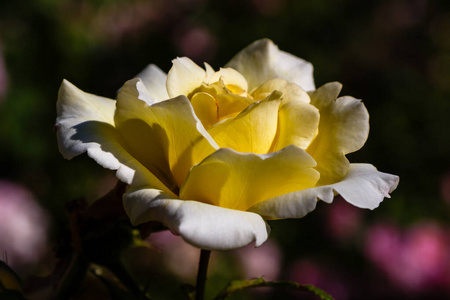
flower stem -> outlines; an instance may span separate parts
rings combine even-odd
[[[207,276],[207,272],[209,260],[211,252],[210,250],[206,250],[202,249],[201,251],[199,264],[196,287],[195,300],[203,300],[204,298],[205,287]]]

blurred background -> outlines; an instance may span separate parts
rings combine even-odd
[[[343,83],[343,94],[363,99],[371,118],[371,129],[368,141],[362,150],[348,156],[351,162],[371,162],[381,171],[400,175],[399,188],[374,211],[360,210],[338,199],[331,205],[319,203],[318,208],[303,219],[271,222],[272,232],[270,240],[260,248],[248,247],[237,251],[213,253],[207,295],[213,295],[231,280],[260,277],[314,284],[328,292],[338,300],[365,299],[450,299],[450,1],[394,0],[386,1],[326,0],[305,1],[289,0],[91,0],[24,0],[3,2],[0,12],[0,256],[22,277],[25,294],[29,299],[47,299],[61,278],[60,261],[72,251],[68,203],[82,198],[87,204],[108,192],[116,183],[112,172],[106,171],[85,155],[68,162],[59,154],[53,127],[56,116],[55,105],[59,86],[64,77],[84,91],[113,98],[123,83],[137,74],[150,62],[167,72],[175,56],[188,56],[198,63],[209,62],[216,70],[240,50],[255,40],[266,37],[271,39],[283,50],[312,62],[317,87],[334,80]],[[194,283],[199,252],[166,231],[150,235],[148,247],[135,247],[124,252],[124,261],[141,284],[148,284],[155,299],[181,299],[181,292],[177,287],[182,283]],[[95,276],[87,276],[73,299],[109,299],[108,287]],[[315,299],[307,295],[263,288],[236,294],[233,299]]]

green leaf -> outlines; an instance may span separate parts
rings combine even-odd
[[[295,282],[285,281],[266,281],[260,277],[256,279],[248,280],[239,280],[233,281],[213,300],[223,300],[228,298],[232,293],[243,290],[249,288],[262,287],[285,288],[291,289],[303,292],[307,292],[312,293],[324,300],[334,300],[334,298],[330,295],[324,291],[314,286],[310,285],[305,285],[299,284]]]

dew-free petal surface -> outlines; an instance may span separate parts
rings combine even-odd
[[[124,207],[132,222],[135,225],[149,221],[159,221],[168,227],[174,234],[178,234],[187,242],[199,248],[211,250],[229,250],[243,247],[253,242],[259,247],[267,238],[270,232],[270,229],[266,222],[257,214],[224,208],[211,205],[196,201],[189,201],[173,199],[160,191],[152,189],[138,189],[140,190],[129,191],[124,197]]]
[[[311,188],[279,196],[257,204],[248,210],[257,213],[268,219],[300,218],[315,209],[318,200],[322,200],[328,203],[332,202],[336,193],[341,195],[346,201],[360,208],[374,209],[382,202],[384,198],[390,198],[389,194],[397,187],[399,180],[398,176],[380,172],[372,165],[368,164],[350,164],[349,171],[341,181],[333,184]]]
[[[282,51],[270,40],[266,39],[255,41],[255,42],[243,49],[226,64],[226,67],[230,67],[235,69],[241,73],[247,79],[249,92],[268,80],[275,78],[281,78],[294,83],[298,85],[307,91],[315,90],[315,86],[313,76],[313,68],[312,64],[304,60],[286,52]]]
[[[225,148],[216,151],[199,164],[193,167],[185,183],[180,190],[180,199],[193,199],[222,207],[240,210],[246,210],[257,203],[274,197],[314,186],[319,178],[319,173],[313,169],[315,162],[305,151],[291,145],[285,149],[275,153],[260,155],[249,153],[241,153]]]

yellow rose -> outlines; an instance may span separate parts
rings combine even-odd
[[[204,70],[186,57],[176,59],[167,75],[154,65],[150,65],[136,78],[125,83],[115,101],[85,93],[66,81],[61,84],[57,104],[57,123],[59,148],[64,157],[69,159],[84,152],[105,168],[117,170],[116,177],[130,186],[123,198],[125,209],[134,225],[150,221],[159,221],[193,245],[204,249],[217,250],[240,248],[254,241],[258,247],[267,239],[270,229],[265,220],[302,217],[315,208],[318,199],[330,203],[338,193],[348,202],[359,207],[373,209],[397,187],[398,176],[379,172],[370,164],[350,164],[344,155],[361,148],[367,139],[369,127],[367,111],[361,101],[351,97],[338,97],[341,87],[340,83],[329,83],[315,90],[311,64],[279,49],[268,39],[255,42],[236,55],[225,67],[216,72],[207,63]]]

